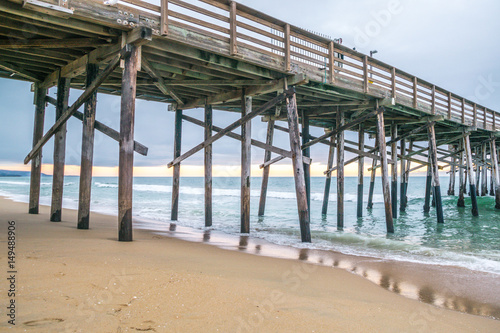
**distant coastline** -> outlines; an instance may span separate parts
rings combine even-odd
[[[0,177],[25,177],[30,176],[30,172],[28,171],[18,171],[4,170],[0,170]],[[46,174],[42,174],[43,176],[47,176]]]

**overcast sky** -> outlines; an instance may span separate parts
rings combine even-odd
[[[451,1],[411,0],[407,1],[331,0],[240,0],[240,2],[295,25],[337,38],[342,37],[344,45],[365,53],[377,49],[376,58],[492,109],[500,111],[500,40],[497,35],[500,30],[500,2],[492,0],[457,0]],[[0,166],[20,164],[32,146],[33,106],[29,83],[0,79],[0,134],[3,143],[0,147]],[[136,155],[135,166],[163,166],[172,159],[173,125],[173,113],[167,112],[166,105],[138,100],[136,110],[136,140],[148,146],[150,153],[148,157]],[[118,162],[118,143],[96,132],[95,166],[116,166]],[[97,119],[115,129],[119,129],[119,98],[99,94],[98,100]],[[239,164],[239,143],[231,139],[222,139],[214,145],[214,164]],[[67,164],[76,165],[80,164],[81,122],[72,118],[68,124]],[[202,141],[204,131],[200,128],[184,123],[183,152]],[[214,124],[221,126],[227,125],[239,117],[235,114],[215,112]],[[265,125],[256,119],[253,123],[253,138],[265,141]],[[311,153],[315,162],[325,164],[327,148],[315,146]],[[48,107],[46,117],[45,132],[53,123],[55,117],[53,107]],[[52,163],[52,141],[44,149],[44,163]],[[261,150],[253,149],[253,164],[262,163],[263,155]],[[202,165],[202,154],[197,154],[188,160],[185,164]],[[286,148],[289,140],[283,135],[277,135],[277,144]],[[201,119],[203,113],[199,110],[186,111]],[[75,101],[81,91],[72,91],[71,101]],[[50,95],[55,97],[55,89],[50,89]],[[319,134],[322,130],[313,130],[312,134]]]

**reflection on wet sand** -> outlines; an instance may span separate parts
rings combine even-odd
[[[470,272],[458,271],[451,274],[447,269],[456,270],[455,268],[441,268],[441,270],[425,265],[413,265],[402,262],[385,261],[373,258],[349,256],[330,251],[313,250],[274,245],[258,239],[254,239],[247,236],[239,236],[239,238],[216,232],[211,229],[200,231],[179,227],[174,223],[170,223],[169,228],[170,233],[165,233],[164,235],[191,241],[202,241],[206,243],[212,243],[226,249],[233,249],[265,256],[299,260],[313,264],[319,264],[341,268],[363,277],[379,285],[383,288],[413,299],[444,308],[457,311],[500,319],[500,298],[494,295],[498,293],[498,282],[492,283],[497,280],[489,276],[487,282],[492,285],[488,302],[483,300],[486,296],[478,297],[473,290],[479,279],[469,279],[465,288],[463,277],[467,277]],[[446,276],[453,276],[458,283],[454,283],[442,278]],[[466,296],[458,295],[466,290]],[[428,286],[432,284],[433,288]]]

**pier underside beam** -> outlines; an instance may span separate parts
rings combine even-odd
[[[205,187],[205,226],[208,227],[212,226],[213,222],[213,216],[212,209],[213,205],[212,200],[213,185],[212,174],[212,160],[213,152],[212,145],[206,145],[204,155]],[[205,108],[204,122],[205,128],[204,138],[207,140],[212,136],[213,118],[213,110],[211,105],[206,105]]]
[[[471,148],[470,139],[469,135],[466,135],[464,139],[466,156],[467,156],[467,169],[470,188],[470,192],[472,209],[471,211],[473,216],[479,216],[477,199],[476,182],[473,166],[472,152]]]
[[[428,127],[429,145],[429,157],[431,165],[433,188],[433,193],[436,211],[437,219],[437,223],[444,223],[444,218],[443,213],[441,191],[440,184],[438,163],[437,154],[437,149],[435,132],[434,123]]]
[[[132,241],[133,237],[132,216],[133,182],[134,146],[135,105],[137,72],[140,65],[140,47],[132,45],[130,48],[130,52],[129,56],[125,57],[125,64],[122,79],[122,85],[120,127],[119,181],[118,198],[119,208],[118,219],[119,225],[119,241]]]
[[[81,164],[80,177],[78,219],[78,229],[89,229],[89,221],[91,197],[92,177],[93,159],[95,126],[97,94],[95,91],[85,103],[83,122],[82,139]],[[97,64],[88,64],[87,69],[87,87],[89,87],[96,78],[98,74],[99,68]]]
[[[171,221],[177,221],[178,219],[179,195],[180,193],[180,170],[181,164],[177,162],[174,166],[172,182],[172,192],[171,215]],[[174,158],[178,158],[181,154],[182,134],[182,116],[183,110],[177,109],[175,113],[175,121],[174,144]]]
[[[52,198],[51,205],[50,221],[55,222],[60,222],[62,217],[62,206],[64,183],[65,152],[66,150],[66,127],[64,124],[59,131],[55,134],[54,139],[53,170]],[[56,113],[56,121],[68,106],[69,93],[70,89],[70,79],[64,78],[60,78],[58,84],[57,90]]]
[[[258,216],[262,217],[265,215],[265,211],[267,195],[267,191],[268,187],[270,172],[270,166],[263,167],[263,172],[261,188],[261,193],[260,197],[259,206]],[[272,146],[273,142],[274,134],[274,127],[275,121],[271,119],[268,123],[267,130],[266,141],[266,145]],[[270,161],[272,152],[268,149],[265,150],[264,163],[265,163]]]
[[[40,187],[42,159],[42,151],[41,148],[33,156],[31,165],[30,184],[29,207],[29,214],[38,214],[39,210]],[[37,84],[35,84],[35,92],[34,90],[35,99],[34,103],[35,107],[33,139],[33,148],[40,141],[43,135],[43,131],[45,115],[45,98],[47,93],[46,89],[42,88]]]
[[[287,106],[287,115],[289,130],[290,145],[293,156],[292,160],[294,173],[296,193],[302,242],[311,242],[309,208],[307,202],[307,197],[304,174],[302,151],[300,143],[299,124],[296,96],[295,93],[291,96],[289,96]]]

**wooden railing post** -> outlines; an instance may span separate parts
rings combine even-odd
[[[461,120],[462,124],[465,124],[465,99],[462,98],[462,105],[461,116]]]
[[[434,116],[436,113],[436,89],[435,85],[433,85],[431,90],[432,94],[431,99],[432,101],[431,112]]]
[[[418,81],[417,77],[414,77],[413,80],[413,107],[416,109],[418,106]]]
[[[396,69],[394,66],[391,71],[391,82],[392,98],[395,99],[396,99]]]
[[[484,129],[487,129],[487,115],[488,109],[486,108],[484,108],[484,113],[483,117]]]
[[[448,119],[451,120],[452,114],[452,93],[450,92],[448,92]]]
[[[497,112],[493,111],[492,110],[493,124],[493,131],[496,131],[496,115],[495,113]]]
[[[168,35],[168,0],[161,0],[161,22],[160,29],[161,35]]]
[[[329,75],[330,73],[329,81],[332,85],[335,81],[334,73],[335,69],[335,51],[334,42],[332,41],[330,42],[329,43]]]
[[[368,87],[368,56],[364,56],[363,59],[363,84],[364,92],[367,93],[368,93],[369,88]]]
[[[285,24],[284,30],[285,48],[285,69],[287,72],[291,71],[291,37],[290,26],[289,24]]]
[[[477,127],[477,104],[474,103],[473,110],[473,126],[476,127]]]
[[[231,1],[230,6],[230,18],[229,16],[230,22],[230,54],[233,56],[237,54],[237,3],[233,1]]]

